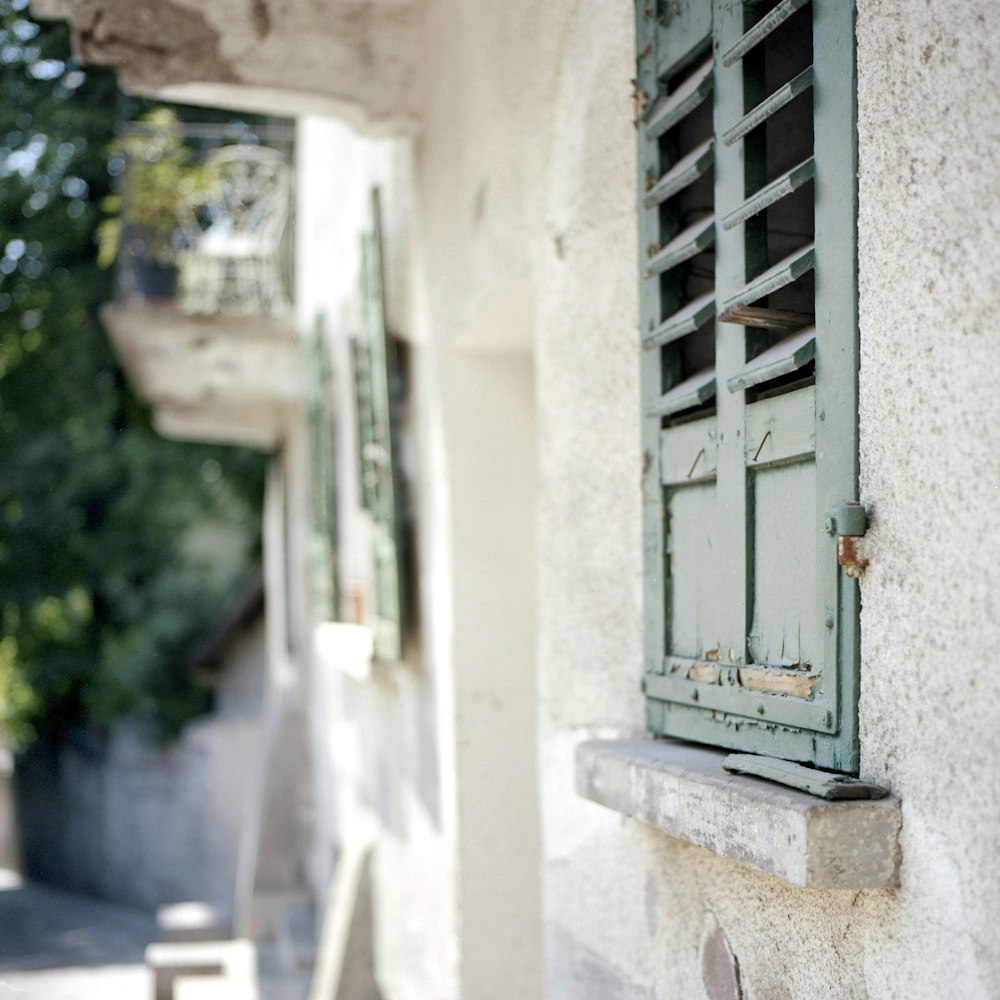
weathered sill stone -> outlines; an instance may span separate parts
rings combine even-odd
[[[577,747],[576,784],[579,795],[658,828],[671,836],[696,844],[748,867],[806,888],[879,888],[898,885],[900,806],[898,798],[830,802],[758,778],[728,774],[721,765],[728,752],[662,739],[592,740]]]

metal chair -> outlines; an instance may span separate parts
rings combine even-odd
[[[197,313],[230,312],[286,313],[289,303],[281,273],[281,245],[289,213],[291,172],[280,151],[264,147],[234,144],[216,151],[204,162],[206,192],[186,203],[182,223],[187,248],[179,254],[182,311]]]

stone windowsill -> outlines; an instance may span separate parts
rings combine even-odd
[[[758,778],[728,774],[721,765],[728,752],[662,739],[592,740],[577,747],[576,784],[579,795],[646,823],[674,837],[699,845],[745,866],[806,888],[879,888],[898,885],[900,809],[899,799],[828,801]]]

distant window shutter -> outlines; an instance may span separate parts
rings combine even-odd
[[[361,277],[362,331],[352,344],[360,471],[360,491],[362,504],[370,513],[372,530],[374,649],[377,659],[389,662],[401,661],[404,620],[404,584],[402,511],[397,439],[399,378],[397,344],[387,333],[384,303],[379,192],[373,191],[371,228],[362,236],[362,273]]]
[[[856,180],[854,10],[850,0],[685,0],[679,3],[638,0],[638,43],[640,225],[647,640],[644,684],[653,732],[799,759],[842,770],[857,769],[858,590],[837,564],[837,538],[827,532],[828,510],[857,496]]]
[[[311,591],[315,615],[319,621],[334,620],[338,617],[337,566],[336,478],[334,445],[334,431],[331,401],[331,374],[325,323],[322,316],[318,316],[306,343],[308,445],[310,462],[310,561]]]

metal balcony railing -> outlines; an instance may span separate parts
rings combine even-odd
[[[170,111],[161,111],[121,129],[111,164],[120,181],[113,215],[106,219],[99,237],[104,254],[115,258],[118,301],[128,304],[169,304],[185,314],[233,314],[281,315],[289,311],[292,236],[293,132],[291,127],[179,123]]]

